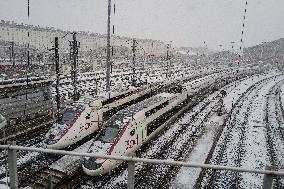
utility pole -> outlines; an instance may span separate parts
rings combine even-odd
[[[151,55],[150,53],[151,59],[151,72],[153,72],[153,55],[154,57],[153,50],[154,42],[152,42],[151,47]]]
[[[9,46],[10,54],[10,61],[14,68],[15,64],[15,60],[14,47],[14,43],[12,40],[10,47]]]
[[[145,70],[145,66],[147,59],[146,52],[144,48],[143,47],[141,48],[143,51],[143,58],[142,56],[143,66],[142,64],[143,68],[141,69]]]
[[[136,56],[136,52],[137,42],[134,38],[133,41],[133,43],[131,47],[132,47],[132,52],[133,54],[132,59],[133,71],[132,82],[132,86],[135,86],[135,82],[134,77],[135,77],[135,73],[136,69],[135,71]]]
[[[58,42],[58,37],[55,37],[55,43],[54,48],[48,49],[49,51],[54,50],[54,55],[56,70],[56,95],[57,111],[57,121],[61,120],[60,119],[60,101],[59,84],[60,80],[59,65],[59,56],[58,49],[59,51]]]
[[[110,46],[110,25],[111,9],[111,0],[108,0],[108,11],[107,28],[107,52],[106,67],[107,65],[106,74],[106,91],[109,92],[110,90],[110,76],[111,64],[110,55],[111,51]]]
[[[60,78],[59,71],[59,60],[58,45],[58,37],[55,37],[55,48],[54,46],[55,57],[56,73],[56,94],[57,110],[57,119],[59,122],[60,114],[60,100],[59,85]]]
[[[170,44],[167,44],[167,51],[166,55],[167,67],[166,78],[168,78],[169,67],[170,55],[169,48],[170,50]]]
[[[223,59],[221,52],[223,51],[222,46],[224,45],[221,44],[219,45],[220,49],[220,60],[224,60]]]
[[[232,49],[232,62],[233,64],[234,56],[233,58],[234,54],[234,43],[236,42],[232,41],[231,43],[232,47],[231,45]]]
[[[77,85],[77,63],[78,53],[78,49],[80,46],[80,41],[79,43],[76,39],[76,32],[73,32],[73,41],[69,41],[70,45],[70,50],[73,62],[71,74],[72,76],[73,87],[74,89],[73,100],[74,102],[78,100],[79,94],[78,96]]]
[[[55,37],[54,54],[55,61],[56,71],[56,97],[57,113],[57,119],[59,122],[60,114],[60,102],[59,85],[59,62],[58,45],[58,37]]]
[[[27,51],[27,57],[26,72],[26,82],[25,101],[26,99],[25,103],[25,106],[24,115],[26,115],[26,111],[28,96],[28,91],[29,79],[30,63],[30,43],[29,45],[30,39],[30,31],[29,29],[27,34],[28,34],[27,38],[28,36]],[[29,23],[30,9],[30,0],[28,0],[28,21]]]
[[[264,47],[266,42],[262,42],[261,47],[262,50],[261,51],[260,59],[262,60],[263,59]]]

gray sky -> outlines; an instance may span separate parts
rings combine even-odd
[[[204,40],[210,48],[219,49],[218,45],[222,43],[225,48],[229,48],[231,41],[239,42],[241,35],[243,13],[244,13],[245,0],[113,0],[116,4],[116,15],[112,15],[112,22],[116,28],[116,34],[126,36],[144,38],[159,39],[167,43],[173,40],[173,44],[179,46],[202,46]],[[30,24],[45,26],[52,26],[58,28],[72,30],[90,31],[98,33],[106,33],[107,0],[30,0],[31,8]],[[263,41],[269,41],[284,37],[284,0],[248,0],[248,8],[245,33],[244,38],[245,46],[249,46],[260,43]],[[0,0],[0,19],[9,20],[13,20],[20,23],[22,22],[27,23],[27,0]]]

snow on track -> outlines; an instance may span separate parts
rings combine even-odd
[[[283,75],[277,77],[273,77],[265,80],[255,87],[250,90],[237,104],[232,113],[231,118],[228,123],[229,126],[225,128],[214,152],[213,157],[210,163],[215,164],[249,167],[256,169],[263,169],[265,165],[270,164],[267,150],[266,135],[266,129],[264,121],[265,114],[264,110],[266,106],[266,99],[270,89],[278,82],[284,79]],[[235,173],[227,171],[207,171],[207,173],[201,188],[208,188],[209,186],[215,188],[226,188],[230,187],[245,188],[250,185],[253,188],[261,188],[263,175],[259,175],[244,173]]]
[[[276,168],[277,170],[280,169],[284,170],[284,138],[283,131],[281,127],[283,119],[283,116],[282,111],[280,105],[280,100],[279,96],[280,92],[280,87],[278,87],[284,85],[284,81],[283,81],[281,82],[280,82],[276,85],[269,91],[265,109],[266,111],[265,119],[266,123],[266,128],[268,151],[270,159],[270,164]],[[280,177],[274,180],[274,187],[277,188],[284,188],[284,177]]]
[[[197,140],[197,143],[192,153],[189,154],[188,158],[186,158],[186,162],[193,162],[204,163],[212,146],[216,136],[219,128],[213,125],[211,119],[204,124],[205,131],[201,138]],[[274,74],[267,74],[263,75],[259,75],[246,78],[240,81],[235,82],[231,84],[227,87],[229,89],[222,88],[227,91],[227,95],[224,99],[224,101],[227,111],[231,110],[233,104],[235,104],[237,100],[246,90],[257,82],[273,75]],[[193,188],[197,178],[201,170],[202,169],[195,169],[182,167],[172,184],[171,188]],[[211,126],[208,129],[208,125]]]

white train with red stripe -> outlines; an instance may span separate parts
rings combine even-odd
[[[134,89],[130,90],[117,94],[106,95],[105,97],[100,96],[94,97],[85,97],[81,99],[77,102],[73,104],[66,109],[58,123],[53,124],[53,125],[46,135],[45,144],[46,148],[57,149],[62,149],[74,144],[88,136],[98,130],[103,120],[107,120],[109,116],[126,105],[148,95],[149,96],[153,94],[155,90],[159,89],[159,85],[154,85],[156,86],[144,87],[140,89]]]
[[[117,113],[105,123],[99,136],[93,142],[88,151],[90,153],[94,153],[104,155],[112,155],[129,156],[143,145],[148,140],[150,135],[164,122],[181,107],[181,103],[185,100],[184,96],[171,93],[161,93],[134,105],[122,110]],[[121,161],[98,158],[84,158],[83,169],[86,174],[93,176],[104,174],[110,172],[123,162]]]
[[[59,122],[53,124],[53,125],[46,135],[45,144],[47,148],[56,149],[61,149],[69,146],[70,145],[74,144],[82,139],[98,130],[100,125],[102,122],[102,111],[92,111],[92,110],[101,108],[101,100],[90,97],[88,97],[79,100],[79,101],[67,107],[64,112],[59,121]]]

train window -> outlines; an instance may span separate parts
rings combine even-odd
[[[153,114],[159,110],[163,108],[169,104],[169,101],[167,101],[159,105],[154,108],[149,110],[146,112],[145,111],[145,116],[148,117]]]
[[[84,107],[80,106],[76,107],[70,108],[67,108],[63,114],[62,119],[61,117],[61,122],[64,124],[70,125],[71,124],[75,121],[73,120],[76,120],[78,115],[84,110]]]
[[[135,129],[134,129],[130,132],[130,136],[133,136],[135,133]]]
[[[130,92],[120,95],[110,98],[106,99],[108,100],[102,101],[102,105],[108,104],[114,102],[115,100],[129,96],[134,93],[133,92],[133,91]]]

